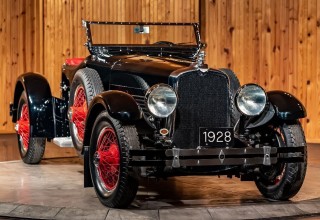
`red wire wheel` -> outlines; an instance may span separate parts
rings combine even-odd
[[[38,164],[41,160],[44,154],[46,142],[46,138],[42,137],[34,137],[32,132],[34,131],[31,127],[32,120],[29,111],[33,110],[34,111],[39,111],[36,109],[34,109],[32,103],[29,105],[27,94],[24,90],[20,96],[19,102],[17,108],[17,120],[15,125],[15,129],[17,133],[18,143],[18,147],[21,158],[25,164]],[[34,128],[37,129],[37,127]]]
[[[83,86],[79,85],[76,89],[75,93],[74,98],[73,106],[71,108],[72,112],[72,116],[71,120],[75,128],[74,130],[76,134],[77,139],[81,142],[83,142],[85,126],[85,121],[87,113],[87,104],[85,90]]]
[[[280,183],[284,176],[285,170],[285,166],[281,166],[281,171],[280,169],[281,173],[277,176],[275,178],[273,182],[275,186],[276,185]]]
[[[98,94],[104,91],[104,88],[98,72],[92,69],[86,67],[77,71],[74,76],[72,82],[70,86],[70,92],[68,112],[69,125],[70,131],[70,135],[72,139],[73,145],[79,156],[82,156],[83,152],[83,144],[86,127],[85,128],[86,117],[88,113],[88,108],[93,98]]]
[[[25,102],[22,107],[19,120],[17,122],[17,132],[20,137],[22,144],[22,148],[26,153],[29,147],[30,135],[30,128],[29,111],[28,106]]]
[[[117,185],[119,180],[120,166],[120,153],[116,134],[113,128],[103,128],[99,135],[97,143],[97,150],[94,156],[94,162],[96,167],[99,180],[101,184],[107,191],[111,191],[115,189]]]
[[[138,176],[138,170],[129,166],[130,154],[130,149],[140,149],[139,137],[135,125],[122,125],[121,122],[111,117],[106,109],[98,115],[93,125],[91,136],[89,151],[89,165],[93,186],[100,201],[105,205],[112,208],[124,208],[129,206],[134,199],[137,192],[139,183]]]

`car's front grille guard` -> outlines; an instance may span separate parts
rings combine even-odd
[[[226,77],[227,81],[228,90],[227,101],[227,107],[228,109],[226,115],[227,119],[227,126],[230,126],[231,123],[230,118],[231,114],[232,114],[230,106],[230,99],[232,98],[232,94],[230,88],[230,80],[228,75],[221,71],[217,70],[208,69],[206,74],[210,73],[208,72],[210,71],[213,75],[212,71],[216,72],[217,73]],[[184,71],[174,75],[173,74],[170,76],[174,78],[174,80],[168,80],[171,81],[171,85],[174,89],[177,94],[179,94],[179,77],[189,73],[194,72],[194,74],[200,74],[197,72],[201,70],[193,68],[189,68],[184,70]],[[177,112],[175,111],[173,114],[166,119],[166,126],[169,131],[170,138],[173,138],[175,133],[176,127]],[[185,147],[187,146],[183,146],[181,147]]]

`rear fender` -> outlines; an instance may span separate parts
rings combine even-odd
[[[28,99],[29,107],[30,126],[31,132],[32,137],[45,137],[50,138],[54,137],[54,128],[53,113],[52,96],[51,92],[50,87],[47,81],[42,75],[30,72],[28,72],[18,77],[15,88],[14,95],[14,99],[13,104],[11,109],[12,121],[15,123],[17,120],[17,111],[20,97],[23,91],[25,91]]]

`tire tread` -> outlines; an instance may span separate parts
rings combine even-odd
[[[85,90],[87,102],[88,107],[90,103],[95,96],[104,91],[104,88],[100,77],[97,71],[93,69],[89,68],[85,68],[77,71],[72,82],[70,92],[70,98],[69,107],[73,105],[73,101],[76,89],[80,84],[82,84]],[[73,130],[72,122],[71,121],[69,122],[70,132],[73,144],[79,155],[81,155],[82,149],[81,143],[77,141],[77,137],[75,137],[75,133]]]
[[[282,128],[287,147],[294,147],[305,146],[305,151],[304,155],[305,157],[305,161],[300,163],[287,163],[285,173],[282,178],[286,178],[277,186],[271,186],[271,187],[263,185],[257,178],[256,183],[257,187],[262,194],[267,198],[274,200],[287,200],[291,198],[296,195],[299,191],[303,183],[306,174],[307,162],[307,147],[303,130],[299,121],[291,123],[284,123]]]
[[[22,158],[25,163],[30,164],[38,164],[42,160],[45,150],[45,146],[46,142],[45,138],[30,138],[30,142],[29,145],[28,150],[25,157],[23,158]]]
[[[29,164],[39,164],[43,157],[45,151],[46,139],[44,138],[40,138],[30,137],[29,140],[29,145],[26,153],[24,154],[23,155],[21,147],[22,143],[20,143],[19,135],[17,133],[18,137],[18,143],[20,155],[24,163]],[[25,102],[28,106],[28,108],[30,108],[25,90],[21,95],[19,101],[17,118],[19,119],[20,112],[19,110]],[[30,136],[32,136],[31,132],[30,131]]]

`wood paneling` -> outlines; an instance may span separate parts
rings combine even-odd
[[[201,10],[206,15],[201,17],[204,28],[205,40],[208,46],[206,60],[209,65],[217,68],[226,67],[233,69],[237,74],[242,84],[252,82],[260,84],[267,90],[282,90],[290,92],[303,102],[307,109],[308,114],[307,118],[302,120],[308,142],[320,143],[320,20],[320,1],[314,0],[257,0],[203,0]]]
[[[0,50],[1,54],[0,77],[0,133],[11,132],[13,127],[9,113],[9,104],[12,99],[15,82],[19,74],[29,71],[43,72],[42,63],[43,52],[42,45],[42,10],[41,1],[25,0],[0,0]]]
[[[87,49],[83,45],[85,42],[85,34],[81,24],[81,19],[94,20],[119,21],[149,21],[153,22],[160,21],[191,22],[198,21],[198,0],[85,0],[0,0],[0,44],[1,58],[0,72],[0,123],[0,133],[13,133],[13,126],[9,112],[9,104],[12,99],[15,82],[17,77],[21,74],[28,71],[38,72],[44,75],[49,81],[53,95],[59,96],[59,86],[61,74],[61,67],[66,58],[75,57],[84,57],[88,55]],[[11,160],[19,157],[17,147],[12,148],[7,139],[7,136],[0,136],[1,139],[0,144],[0,160]],[[67,149],[58,151],[54,146],[50,146],[46,152],[46,157],[64,156],[75,155]],[[110,39],[122,39],[125,37],[116,32],[109,34]]]
[[[237,73],[242,83],[255,82],[261,84],[266,90],[279,89],[289,91],[299,98],[306,105],[308,112],[307,119],[302,120],[307,136],[308,141],[320,143],[320,99],[320,1],[314,0],[201,0],[204,37],[207,44],[207,62],[214,67],[229,67]],[[89,54],[84,46],[85,38],[84,32],[81,26],[81,19],[119,21],[166,21],[189,22],[198,21],[199,15],[199,0],[41,0],[37,1],[29,0],[0,0],[0,48],[2,56],[0,70],[0,94],[4,94],[0,97],[0,133],[13,132],[13,128],[8,112],[8,105],[12,98],[14,82],[18,75],[26,71],[35,71],[44,74],[49,81],[55,96],[59,96],[60,68],[66,58],[73,57],[83,57]],[[110,38],[123,38],[120,33],[110,33]]]
[[[84,57],[88,55],[87,49],[83,45],[85,42],[85,34],[81,26],[81,19],[94,20],[121,21],[165,21],[188,22],[198,21],[198,0],[121,0],[117,1],[111,0],[41,0],[37,1],[29,0],[0,0],[0,48],[2,56],[0,70],[0,94],[5,94],[0,100],[0,133],[8,133],[13,132],[13,126],[9,116],[8,107],[12,98],[16,78],[21,74],[28,71],[38,72],[44,75],[48,80],[50,84],[54,95],[59,97],[59,89],[61,66],[64,62],[66,58],[75,57]],[[110,38],[115,39],[123,37],[116,34],[118,33],[110,33]]]
[[[44,60],[44,73],[50,84],[54,95],[59,95],[59,89],[61,65],[63,64],[66,58],[73,57],[84,57],[88,55],[87,49],[83,45],[86,39],[84,31],[81,25],[81,19],[89,20],[112,21],[131,21],[136,22],[140,21],[159,22],[163,21],[182,22],[198,22],[199,5],[198,0],[120,0],[116,1],[112,0],[58,0],[54,1],[44,0],[44,49],[45,53]],[[110,42],[116,41],[123,42],[133,41],[131,33],[126,36],[120,35],[121,32],[115,30],[108,34]]]
[[[20,156],[18,146],[17,140],[17,136],[14,134],[0,134],[0,162],[3,161],[20,160]],[[48,142],[47,141],[46,148],[43,158],[47,159],[51,158],[70,157],[78,157],[78,155],[75,150],[74,148],[61,148],[52,143]]]

